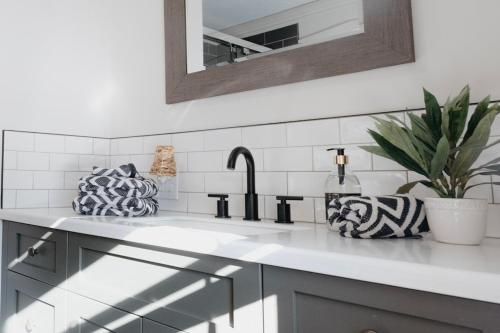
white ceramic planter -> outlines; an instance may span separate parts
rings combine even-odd
[[[426,198],[424,201],[427,218],[432,233],[436,241],[450,244],[469,245],[479,245],[485,237],[486,233],[488,206],[487,201],[482,199],[459,199],[437,198]]]

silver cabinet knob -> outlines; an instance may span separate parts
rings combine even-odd
[[[28,319],[25,324],[25,331],[26,333],[30,333],[33,332],[35,325],[30,321],[32,320]]]
[[[361,333],[376,333],[378,332],[372,329],[367,329],[360,332]]]
[[[30,247],[28,250],[28,255],[31,257],[35,257],[39,252],[39,250],[34,248],[35,247]]]

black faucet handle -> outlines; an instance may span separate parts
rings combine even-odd
[[[225,200],[230,196],[227,194],[208,194],[208,197],[215,198],[220,198],[217,202],[217,213],[216,218],[232,218],[230,217],[228,212],[229,208],[229,202]]]
[[[222,199],[226,199],[230,196],[227,194],[217,194],[209,193],[208,196],[209,197]]]
[[[276,199],[280,201],[281,201],[277,206],[277,220],[274,222],[279,223],[288,224],[295,223],[291,220],[291,216],[290,205],[287,201],[302,201],[304,198],[300,196],[277,196]]]
[[[301,201],[305,198],[301,196],[276,196],[276,200],[283,201]]]

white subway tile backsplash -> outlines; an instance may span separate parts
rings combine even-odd
[[[407,170],[399,164],[389,159],[375,155],[373,155],[373,170],[394,171],[396,171]]]
[[[33,171],[9,170],[4,170],[4,179],[3,188],[4,190],[9,189],[33,189]]]
[[[11,209],[16,208],[16,199],[17,191],[15,190],[4,190],[3,193],[3,209]]]
[[[204,132],[204,148],[206,151],[217,150],[221,150],[232,149],[236,147],[241,145],[242,141],[242,132],[241,128],[236,128],[232,129],[228,129],[208,131]]]
[[[172,144],[175,148],[177,152],[184,152],[203,151],[204,145],[203,141],[204,137],[203,132],[192,132],[188,133],[181,133],[172,135]]]
[[[44,208],[48,207],[48,190],[17,190],[16,203],[16,208]]]
[[[312,147],[293,147],[291,148],[272,148],[264,150],[264,171],[312,171],[313,166],[312,151]]]
[[[222,171],[222,152],[193,152],[188,154],[188,170],[191,172],[201,172]]]
[[[183,212],[187,212],[188,208],[188,194],[186,193],[179,193],[179,196],[177,200],[161,199],[159,201],[160,210],[166,211]]]
[[[25,152],[18,152],[17,157],[17,169],[22,170],[49,170],[49,153]]]
[[[95,167],[102,167],[102,168],[106,167],[106,158],[105,156],[93,155],[80,155],[79,158],[79,170],[82,171],[86,171],[90,173],[93,169]]]
[[[51,153],[50,156],[50,170],[57,171],[79,171],[79,156],[70,154],[59,154]]]
[[[14,151],[4,151],[4,155],[3,168],[9,170],[13,170],[17,169],[17,155],[18,153]]]
[[[229,215],[232,217],[244,217],[245,213],[245,196],[240,194],[234,194],[229,196],[228,200],[229,204]],[[258,201],[258,210],[260,219],[265,218],[265,200],[264,196],[259,196]],[[217,199],[212,198],[213,200],[213,205],[217,206],[217,202],[216,204]]]
[[[109,155],[110,153],[110,139],[94,138],[93,141],[93,154],[98,155]]]
[[[256,190],[259,195],[285,195],[288,193],[287,178],[287,172],[256,172]],[[246,174],[243,174],[244,180],[245,192],[246,190]]]
[[[77,190],[50,190],[49,193],[49,202],[48,204],[49,208],[65,208],[72,207],[72,202],[76,197],[78,193]]]
[[[187,172],[188,170],[187,163],[188,159],[187,158],[187,153],[175,153],[174,155],[176,162],[177,173],[178,172]]]
[[[242,173],[222,172],[220,173],[207,173],[205,176],[205,192],[210,193],[220,193],[224,194],[235,193],[243,193],[242,178]]]
[[[4,138],[4,149],[14,151],[34,151],[34,133],[15,132],[11,131],[6,131]]]
[[[379,171],[377,172],[357,172],[356,174],[360,181],[363,195],[392,195],[396,193],[399,187],[407,183],[407,171],[401,171],[385,172]]]
[[[65,152],[67,153],[80,154],[92,154],[93,152],[93,139],[91,138],[83,137],[65,136]]]
[[[340,143],[339,128],[339,119],[327,119],[325,120],[320,120],[300,122],[290,123],[286,125],[287,129],[287,146],[302,146],[325,145],[334,145]]]
[[[250,148],[263,148],[284,147],[287,145],[286,140],[286,125],[282,124],[278,124],[276,125],[270,125],[247,127],[242,129],[242,138],[243,146]]]
[[[296,196],[319,197],[324,196],[324,188],[325,182],[328,176],[328,173],[320,172],[289,172],[288,175],[288,194],[291,195]]]
[[[315,222],[324,224],[327,221],[326,214],[325,200],[324,197],[320,197],[322,198],[314,198],[315,219]]]
[[[206,193],[188,193],[188,213],[216,214],[216,208],[217,207],[216,198],[209,198]]]
[[[63,189],[64,187],[65,174],[61,171],[35,171],[33,174],[33,189]]]
[[[468,184],[468,186],[473,186],[477,184],[488,183],[484,185],[478,186],[471,189],[466,193],[465,197],[468,198],[486,199],[489,203],[493,203],[493,189],[491,184],[490,184],[492,180],[491,176],[478,176],[473,178],[472,178]]]
[[[34,141],[35,151],[40,152],[45,152],[64,153],[65,149],[65,136],[60,135],[46,134],[35,134]]]
[[[128,155],[117,155],[115,156],[110,156],[110,168],[116,168],[122,165],[128,164],[131,163],[131,157]]]
[[[144,146],[143,151],[146,154],[154,154],[156,150],[156,147],[160,145],[165,146],[171,145],[172,144],[172,140],[171,135],[157,135],[153,136],[148,136],[144,137],[143,146]]]
[[[254,158],[255,168],[256,171],[263,171],[264,169],[264,150],[262,149],[249,149],[252,154],[253,158]],[[237,160],[236,165],[235,171],[246,171],[246,162],[244,157],[243,156],[239,156]],[[227,164],[228,159],[231,152],[232,151],[224,151],[223,154],[223,169],[225,169]]]
[[[425,198],[430,197],[438,197],[437,193],[431,189],[421,184],[417,184],[410,192],[410,194],[422,200]],[[408,175],[408,182],[412,182],[421,180],[425,180],[423,176],[409,170]]]
[[[152,154],[149,154],[145,155],[134,155],[130,156],[130,163],[133,163],[138,171],[144,175],[149,172],[153,163],[154,159],[154,155]]]
[[[375,123],[373,118],[369,116],[356,116],[354,117],[340,118],[341,143],[345,144],[354,143],[370,143],[374,142],[374,141],[368,132],[368,129],[375,129]],[[391,114],[397,117],[403,122],[405,118],[403,112]],[[386,117],[384,115],[376,116],[383,119]]]
[[[125,138],[115,139],[111,140],[111,155],[123,155],[142,154],[144,151],[144,137],[133,137],[131,138]]]
[[[89,175],[89,172],[65,172],[64,175],[64,189],[76,189],[78,185],[78,182],[81,178]]]
[[[348,146],[343,146],[345,149],[345,154],[349,156],[349,160],[348,169],[356,171],[365,171],[372,170],[372,154],[367,152],[356,146],[346,145]],[[337,153],[334,151],[328,151],[326,150],[332,146],[318,146],[313,148],[313,161],[314,171],[331,171],[336,169],[335,161],[335,157]]]
[[[202,173],[191,173],[181,172],[176,174],[179,178],[179,192],[205,192],[205,175]]]
[[[500,219],[498,218],[500,215],[500,205],[496,204],[498,205],[489,205],[488,216],[487,232],[487,236],[490,237],[500,238]]]

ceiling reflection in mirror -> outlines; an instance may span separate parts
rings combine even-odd
[[[210,68],[228,65],[296,48],[359,34],[364,32],[363,0],[262,0],[186,0],[187,69],[188,73],[202,71]]]

